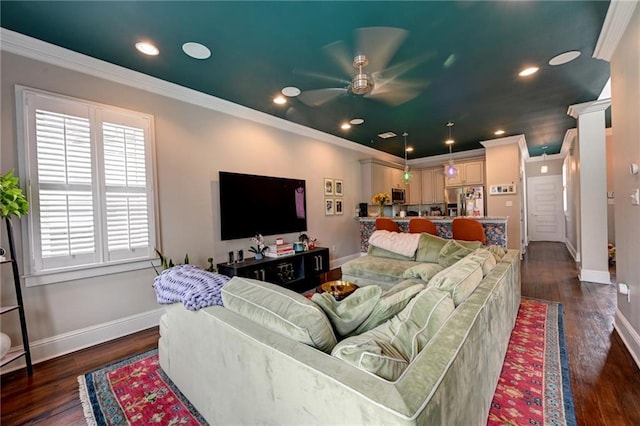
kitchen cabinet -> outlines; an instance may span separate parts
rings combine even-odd
[[[421,204],[422,200],[422,171],[412,171],[410,180],[406,185],[406,194],[407,204]]]
[[[422,188],[422,204],[444,204],[444,195],[445,181],[444,170],[441,168],[433,168],[422,170],[422,180],[421,184]]]
[[[367,203],[371,203],[371,198],[376,194],[380,192],[390,193],[392,188],[399,188],[406,189],[405,184],[402,179],[403,169],[402,169],[371,161],[364,161],[361,163],[362,179],[362,193]]]
[[[470,161],[472,162],[458,163],[454,164],[458,171],[457,176],[451,179],[446,178],[446,187],[452,187],[464,185],[480,185],[484,184],[484,161]]]

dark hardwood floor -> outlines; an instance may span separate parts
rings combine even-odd
[[[524,296],[561,302],[564,306],[566,339],[577,419],[579,425],[640,425],[640,371],[613,328],[616,305],[615,285],[579,283],[576,266],[562,243],[531,243],[522,263],[522,288]],[[27,377],[24,370],[8,373],[1,377],[1,426],[30,424],[47,425],[86,425],[78,394],[77,376],[108,364],[157,346],[158,328],[153,328],[145,331],[35,365],[33,377]],[[326,275],[328,280],[340,278],[340,271],[336,270]]]

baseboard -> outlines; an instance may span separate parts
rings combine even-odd
[[[571,244],[569,240],[565,240],[565,245],[567,248],[570,254],[574,260],[576,262],[580,262],[580,255],[577,251],[575,247]]]
[[[590,270],[586,269],[580,269],[579,280],[582,281],[603,284],[611,284],[611,277],[609,271]]]
[[[149,311],[112,321],[81,329],[40,340],[31,342],[31,353],[32,363],[35,364],[108,341],[143,330],[159,325],[160,316],[166,311],[163,307],[155,310]],[[26,367],[24,356],[3,367],[0,372],[2,374]],[[21,350],[22,346],[14,346],[11,351]]]
[[[330,269],[335,269],[340,267],[350,260],[361,257],[361,253],[358,253],[336,259],[333,259],[330,263]]]
[[[620,337],[630,353],[636,364],[640,369],[640,336],[624,316],[620,310],[616,310],[616,319],[614,326]]]

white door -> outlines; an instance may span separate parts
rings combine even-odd
[[[528,209],[529,221],[528,219],[529,236],[531,241],[554,241],[563,242],[565,239],[565,225],[563,209],[563,201],[562,175],[550,175],[548,176],[531,177],[527,179],[527,187]]]

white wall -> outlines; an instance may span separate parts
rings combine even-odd
[[[250,240],[221,241],[219,227],[218,170],[305,179],[307,184],[308,235],[318,238],[319,245],[329,247],[332,261],[359,253],[359,224],[354,218],[354,208],[360,200],[360,159],[367,156],[350,149],[176,100],[3,51],[1,55],[1,134],[0,167],[2,172],[18,167],[14,85],[19,84],[92,101],[113,105],[154,115],[155,123],[160,231],[162,250],[169,257],[181,260],[187,251],[192,262],[205,267],[208,256],[222,263],[228,250],[249,249]],[[34,358],[51,356],[51,351],[64,352],[71,346],[95,344],[77,336],[90,331],[97,337],[105,327],[112,329],[123,321],[152,313],[156,319],[159,307],[151,284],[156,273],[150,268],[146,270],[22,289],[30,338],[33,345],[46,347],[34,354]],[[343,179],[345,215],[341,216],[324,216],[322,183],[325,177]],[[14,299],[13,283],[9,268],[2,268],[1,285],[2,305]],[[2,331],[10,335],[15,345],[20,343],[17,315],[8,314],[2,317]],[[23,257],[20,222],[15,220],[19,256]],[[63,338],[73,342],[65,348],[53,347],[51,342]],[[298,235],[284,235],[288,241]]]
[[[581,243],[580,236],[581,231],[580,226],[580,200],[579,181],[580,177],[579,172],[579,146],[574,138],[571,142],[571,147],[567,156],[565,157],[564,162],[566,169],[566,175],[567,209],[565,215],[566,244],[575,261],[580,261],[580,247]]]
[[[616,276],[618,283],[623,282],[627,283],[631,290],[631,299],[628,303],[626,296],[618,295],[618,313],[616,319],[616,328],[634,356],[636,361],[640,366],[640,206],[631,204],[630,196],[633,190],[640,187],[640,175],[631,175],[627,169],[631,162],[640,163],[640,7],[635,7],[635,12],[611,60],[612,104],[613,154],[615,197],[615,238],[617,251],[616,256]]]

